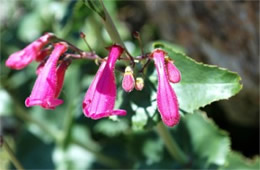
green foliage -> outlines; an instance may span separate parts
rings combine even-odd
[[[189,156],[193,168],[201,168],[203,169],[214,168],[218,166],[224,165],[226,158],[227,154],[230,149],[230,141],[228,137],[228,134],[219,129],[213,122],[213,121],[207,118],[205,113],[203,113],[200,111],[195,111],[194,114],[190,114],[183,117],[175,132],[177,134],[173,135],[181,138],[177,140],[181,142],[180,144],[185,148],[183,148]]]
[[[259,169],[260,165],[259,157],[257,157],[253,160],[246,158],[238,152],[232,151],[233,152],[229,152],[229,154],[227,156],[225,167],[224,165],[221,169],[222,170],[226,169],[224,170],[235,169],[233,170],[241,169],[245,169],[252,170]]]

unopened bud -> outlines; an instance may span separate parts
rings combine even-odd
[[[144,81],[142,77],[137,77],[136,80],[135,85],[135,89],[139,91],[141,91],[143,89],[144,85]]]
[[[133,75],[133,71],[131,67],[129,66],[127,66],[125,70],[125,71],[122,83],[122,88],[127,92],[131,92],[135,86],[135,80]]]
[[[138,31],[134,31],[136,32],[133,32],[133,37],[137,39],[140,38],[140,35]]]
[[[80,32],[80,36],[81,38],[85,38],[87,36],[82,32]]]
[[[165,59],[166,63],[166,68],[168,76],[169,81],[173,83],[177,83],[180,82],[181,78],[181,74],[180,72],[174,64],[172,60],[167,56]]]

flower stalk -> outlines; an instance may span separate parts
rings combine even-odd
[[[104,16],[105,14],[104,18],[102,17],[101,16],[102,20],[102,21],[111,39],[116,43],[121,45],[125,50],[125,52],[130,60],[133,66],[134,64],[134,58],[130,55],[123,42],[119,34],[117,29],[116,28],[114,23],[103,2],[103,0],[100,0],[101,3],[104,11]]]
[[[157,124],[156,129],[160,137],[162,138],[169,153],[172,157],[174,159],[179,162],[179,163],[184,164],[188,163],[188,159],[186,155],[185,155],[172,136],[169,131],[164,125],[161,121],[160,123]]]
[[[17,170],[24,170],[23,166],[21,164],[15,156],[15,155],[11,148],[5,140],[3,138],[3,147],[6,152],[8,155],[12,163]]]

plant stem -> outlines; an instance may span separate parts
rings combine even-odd
[[[104,11],[105,16],[103,19],[101,16],[104,25],[110,37],[114,42],[119,44],[124,47],[124,48],[129,59],[131,60],[133,66],[134,64],[134,60],[132,56],[130,55],[123,42],[118,32],[112,19],[105,6],[103,2],[103,0],[100,0],[101,3]]]
[[[182,164],[186,164],[188,162],[188,158],[187,157],[179,147],[178,145],[172,136],[169,131],[164,125],[161,121],[156,127],[157,131],[159,135],[164,141],[166,147],[168,151],[172,157],[174,159],[180,163]]]
[[[14,153],[11,148],[5,140],[3,138],[3,147],[7,153],[12,163],[16,169],[20,170],[24,170],[24,169],[21,164],[17,159],[14,154]]]
[[[125,46],[115,26],[114,22],[113,22],[111,17],[106,8],[102,0],[100,0],[101,3],[104,11],[105,17],[103,18],[102,19],[104,25],[110,37],[115,43],[119,44],[125,48]]]
[[[101,152],[90,147],[86,144],[76,140],[74,140],[71,142],[81,147],[95,155],[95,156],[98,161],[99,162],[111,168],[116,168],[116,169],[120,167],[120,162],[115,159],[112,158],[105,155]]]

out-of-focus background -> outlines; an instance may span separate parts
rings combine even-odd
[[[137,137],[127,132],[129,124],[123,122],[113,125],[106,119],[95,121],[85,118],[81,111],[81,101],[97,69],[96,65],[91,61],[74,61],[67,74],[63,91],[61,95],[65,103],[54,111],[45,111],[38,107],[29,109],[24,107],[24,100],[29,95],[36,77],[34,71],[37,66],[35,62],[22,71],[15,71],[5,67],[4,63],[10,54],[23,48],[45,32],[52,32],[82,49],[87,50],[86,46],[79,36],[80,31],[85,32],[88,41],[101,57],[107,54],[104,48],[112,43],[102,24],[100,18],[88,8],[78,1],[24,0],[0,0],[1,76],[0,103],[1,128],[3,134],[10,137],[9,141],[17,150],[18,157],[26,168],[52,168],[57,167],[62,168],[75,167],[73,160],[82,160],[78,163],[91,162],[92,157],[89,153],[81,151],[79,147],[74,146],[64,153],[63,149],[55,147],[49,136],[32,124],[25,124],[15,113],[29,111],[32,116],[45,125],[57,130],[66,124],[66,116],[70,109],[75,110],[72,116],[76,118],[75,125],[72,131],[74,135],[82,136],[82,141],[88,141],[90,147],[96,148],[96,142],[105,146],[105,152],[116,155],[125,150],[130,151],[123,159],[127,160],[139,152],[144,152],[138,159],[144,159],[150,156],[149,150],[161,144],[150,143],[143,135]],[[114,19],[121,36],[132,54],[138,54],[139,48],[137,41],[132,37],[132,32],[139,31],[144,44],[157,40],[164,40],[169,41],[177,45],[185,51],[187,55],[201,62],[220,66],[239,73],[242,79],[243,89],[239,94],[228,100],[213,103],[201,110],[206,111],[208,116],[212,118],[220,128],[226,130],[231,138],[232,149],[240,152],[245,156],[251,158],[259,154],[259,1],[154,1],[148,0],[146,1],[105,1],[106,6]],[[145,144],[133,150],[134,144],[138,145],[138,141],[133,141],[130,139],[146,140]],[[97,163],[96,168],[104,168]],[[130,167],[132,159],[126,167]],[[155,155],[151,160],[157,160]]]

